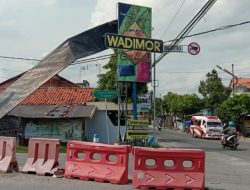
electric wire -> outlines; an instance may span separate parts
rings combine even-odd
[[[15,57],[7,56],[0,55],[0,58],[11,59],[23,60],[32,61],[42,61],[38,59],[29,58]]]
[[[196,36],[205,34],[218,31],[230,29],[234,27],[243,25],[248,24],[250,23],[250,21],[247,21],[243,22],[236,24],[227,25],[223,26],[210,30],[197,33],[189,35],[188,34],[185,38],[193,37]],[[171,39],[173,40],[169,40],[163,43],[171,42],[176,40],[178,39]]]
[[[183,41],[183,40],[188,34],[195,26],[206,13],[213,5],[217,0],[209,0],[202,8],[194,17],[180,33],[175,39],[177,40],[173,41],[172,42],[168,47],[169,50],[170,50],[175,46],[179,44],[179,43]],[[161,54],[154,62],[151,67],[153,67],[166,56],[169,52],[170,51],[168,51]]]
[[[173,17],[168,26],[165,30],[161,38],[162,40],[163,38],[166,34],[166,33],[169,29],[170,27],[173,23],[179,13],[185,2],[185,0],[183,0],[180,6]]]
[[[227,25],[214,29],[193,34],[189,35],[186,36],[181,39],[183,39],[196,36],[205,34],[218,31],[221,30],[225,30],[230,29],[237,26],[248,24],[250,24],[250,21],[246,21],[238,24]],[[110,53],[112,54],[108,54],[91,58],[81,60],[77,60],[77,61],[71,64],[72,65],[80,64],[82,63],[86,63],[94,61],[105,60],[111,57],[112,56],[118,54],[116,53]],[[28,61],[40,61],[39,59],[25,58],[10,56],[6,56],[0,55],[0,58],[11,59],[16,59]],[[171,40],[169,40],[163,43],[170,42],[177,40],[177,38]],[[132,51],[131,49],[130,51]]]

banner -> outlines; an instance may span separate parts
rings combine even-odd
[[[142,38],[146,39],[151,38],[152,18],[152,14],[151,8],[121,3],[118,3],[118,34],[124,36],[128,36],[136,38]],[[151,53],[146,51],[130,50],[118,49],[118,81],[143,82],[151,82]],[[152,43],[149,40],[148,44]]]
[[[72,120],[67,120],[63,119],[63,120],[58,119],[53,121],[47,120],[38,120],[35,122],[30,121],[30,122],[26,124],[25,129],[25,138],[48,138],[59,139],[63,142],[67,142],[70,140],[82,140],[83,129],[82,128],[82,122],[80,119]]]

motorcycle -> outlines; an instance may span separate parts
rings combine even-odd
[[[225,134],[223,133],[221,141],[222,147],[224,148],[228,147],[232,149],[232,150],[236,150],[239,144],[239,140],[238,136],[240,135],[236,134],[228,136],[226,140],[223,138],[225,138]]]

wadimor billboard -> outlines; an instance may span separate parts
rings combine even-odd
[[[158,41],[150,40],[151,36],[152,20],[152,12],[151,8],[147,7],[140,6],[121,3],[118,3],[118,36],[113,36],[113,40],[117,40],[116,43],[121,47],[128,47],[124,49],[118,49],[118,81],[143,82],[151,82],[151,53],[147,50],[157,50],[162,47],[159,47]],[[129,50],[137,46],[139,50]],[[140,51],[143,46],[144,50]],[[141,38],[141,41],[136,39]]]
[[[159,53],[163,52],[163,43],[161,40],[142,38],[138,38],[127,36],[118,35],[114,34],[106,34],[105,39],[105,43],[106,47],[117,49],[124,49],[133,50],[146,51]]]

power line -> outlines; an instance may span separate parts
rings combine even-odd
[[[170,88],[164,89],[161,91],[174,91],[179,90],[192,89],[196,89],[198,84],[195,85],[182,87],[176,88]]]
[[[168,49],[170,49],[170,50],[175,46],[176,46],[183,41],[183,40],[196,25],[206,13],[214,4],[217,0],[209,0],[201,9],[194,17],[186,26],[179,34],[175,39],[176,40],[172,41],[170,45],[168,45]],[[155,67],[157,63],[161,61],[168,53],[169,55],[169,51],[162,53],[154,62],[152,65],[152,67]]]
[[[31,58],[27,58],[17,57],[3,56],[0,55],[0,58],[11,59],[23,60],[34,61],[39,61],[41,60]]]
[[[180,6],[175,14],[170,22],[170,23],[166,29],[165,30],[161,38],[162,40],[163,38],[168,30],[169,30],[170,27],[173,23],[175,19],[179,13],[185,2],[185,0],[183,0]]]
[[[157,73],[161,73],[166,74],[164,73],[169,74],[204,74],[209,72],[211,71],[203,71],[205,70],[201,71],[179,71],[181,72],[177,71],[166,71],[162,70],[164,71],[157,71]]]
[[[236,24],[222,26],[211,30],[205,31],[202,32],[189,35],[188,34],[185,38],[193,37],[196,36],[205,34],[218,31],[225,30],[235,27],[243,25],[248,24],[250,23],[250,21],[247,21],[243,22]],[[163,43],[175,41],[177,39],[173,39],[165,42]]]
[[[244,22],[237,24],[223,26],[218,28],[202,32],[189,35],[186,36],[181,38],[182,39],[186,38],[191,37],[197,36],[209,33],[214,32],[221,30],[232,29],[230,28],[236,27],[242,25],[249,24],[250,22],[250,21],[245,21],[247,22]],[[111,53],[113,54],[108,54],[92,58],[84,59],[83,60],[79,60],[71,64],[72,65],[80,64],[82,63],[86,63],[94,61],[105,60],[118,53]],[[11,59],[15,59],[31,61],[41,61],[38,59],[25,58],[9,56],[4,56],[0,55],[0,58]],[[173,39],[165,42],[163,43],[174,41],[177,39]],[[131,49],[130,51],[132,51]]]

